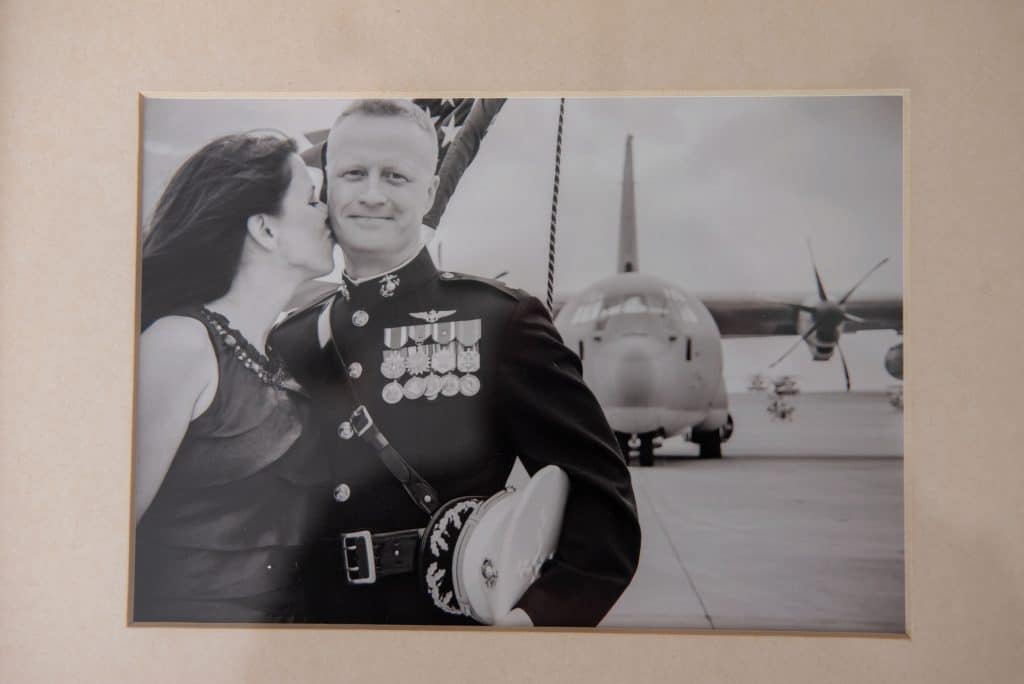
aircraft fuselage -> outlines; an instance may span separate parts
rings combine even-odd
[[[723,427],[729,416],[722,372],[723,359],[721,339],[717,326],[705,306],[698,300],[668,281],[640,273],[621,273],[596,283],[566,302],[555,322],[566,344],[581,356],[585,381],[595,394],[614,430],[626,434],[660,433],[669,437],[695,425],[707,431]]]

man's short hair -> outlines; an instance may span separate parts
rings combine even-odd
[[[434,144],[435,154],[435,161],[437,153],[437,133],[427,112],[408,100],[380,99],[362,99],[355,101],[343,110],[333,124],[332,129],[340,124],[344,119],[357,114],[376,117],[403,117],[409,119],[428,135]]]

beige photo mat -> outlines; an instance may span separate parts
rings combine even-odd
[[[297,2],[254,8],[247,3],[46,5],[11,1],[0,10],[0,134],[4,142],[0,210],[0,368],[6,387],[0,412],[0,587],[0,679],[7,681],[312,681],[395,681],[412,677],[433,681],[930,681],[1012,681],[1020,673],[1024,590],[1019,494],[1023,478],[1014,434],[1017,361],[1013,294],[1020,291],[1021,90],[1019,83],[1022,17],[1010,2],[954,7],[930,3],[834,5],[790,1],[754,8],[745,3],[494,3],[472,12],[463,4]],[[645,631],[127,627],[128,541],[137,269],[139,98],[140,94],[300,97],[329,94],[528,95],[895,93],[904,94],[905,246],[907,625],[909,637]]]

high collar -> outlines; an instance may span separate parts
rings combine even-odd
[[[366,278],[354,279],[347,273],[343,274],[344,281],[347,285],[352,299],[372,297],[379,299],[390,298],[412,289],[437,276],[438,272],[426,247],[423,247],[415,256],[391,270]]]

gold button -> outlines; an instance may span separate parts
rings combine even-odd
[[[337,432],[339,438],[346,440],[351,439],[354,435],[354,429],[349,421],[344,421],[339,424]]]
[[[363,310],[358,310],[353,313],[352,318],[352,323],[357,327],[362,327],[366,325],[369,320],[369,316],[367,312]]]
[[[348,500],[351,495],[351,488],[345,483],[341,483],[335,487],[333,494],[335,501],[342,503]]]
[[[354,362],[349,365],[348,369],[348,373],[350,378],[357,379],[360,377],[363,371],[361,364],[357,362]]]

